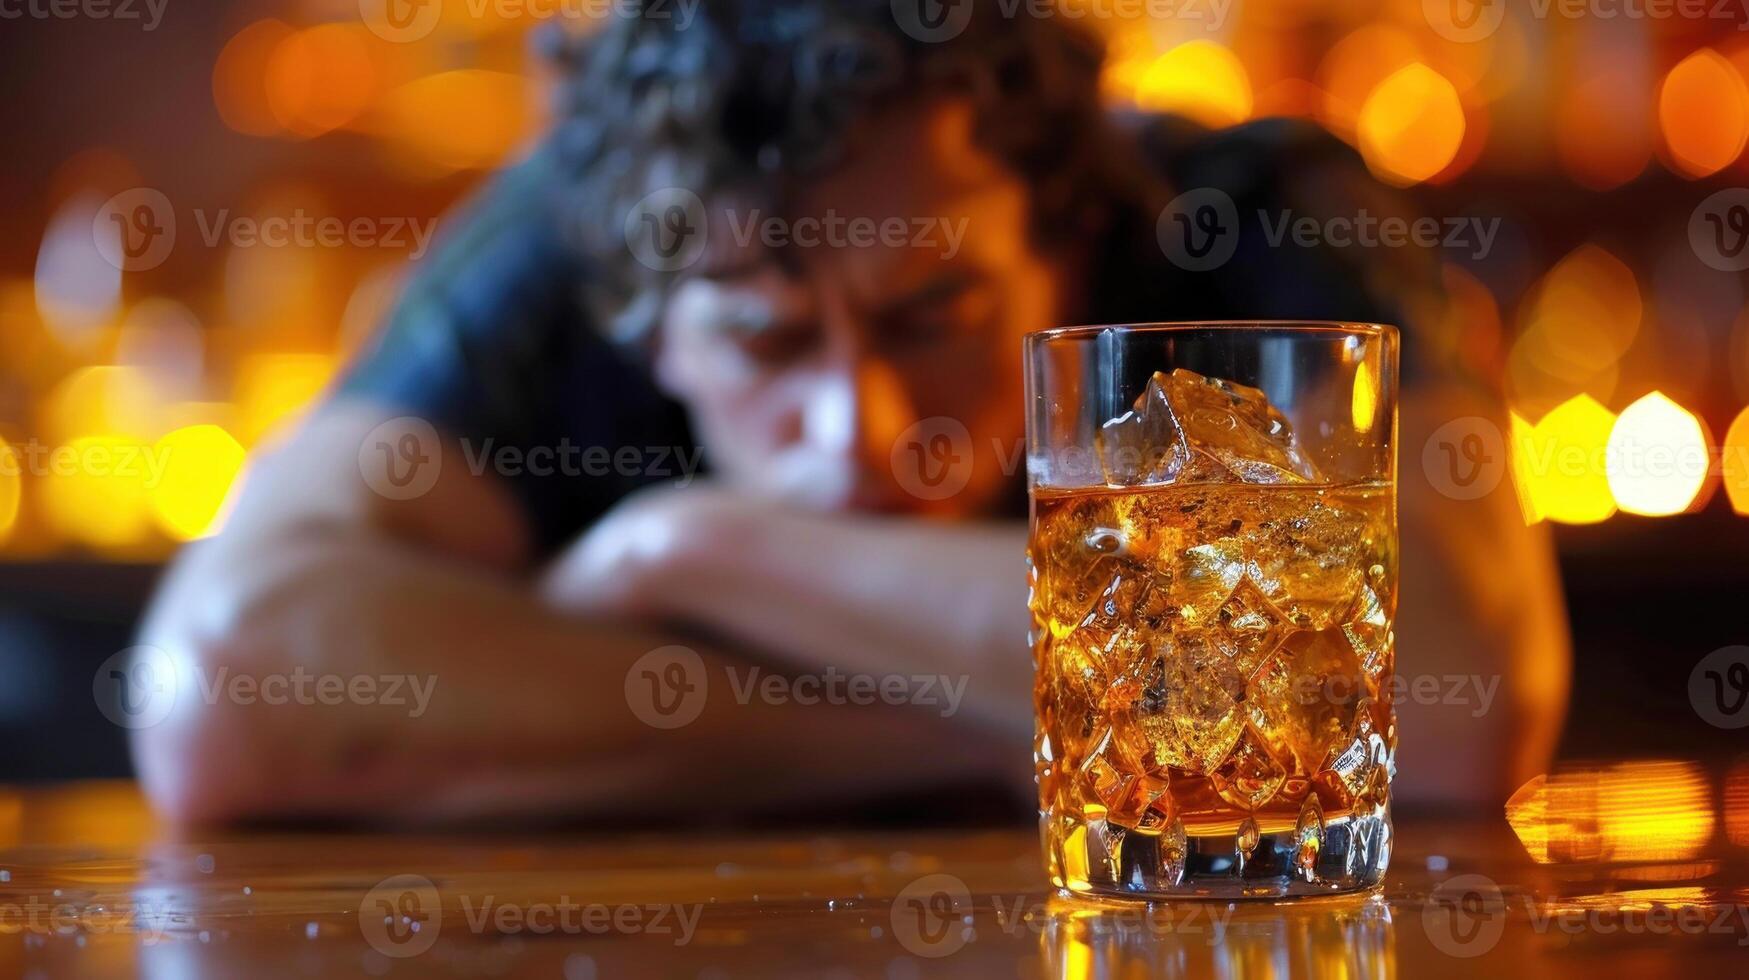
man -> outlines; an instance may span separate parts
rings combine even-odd
[[[1410,291],[1414,260],[1270,244],[1250,233],[1220,267],[1193,273],[1166,259],[1155,229],[1164,205],[1185,188],[1218,187],[1243,213],[1378,204],[1347,149],[1301,125],[1268,121],[1213,136],[1165,119],[1114,120],[1099,109],[1099,46],[1062,22],[977,9],[962,32],[937,44],[906,33],[886,1],[705,2],[685,27],[652,9],[569,49],[561,115],[549,139],[490,186],[407,290],[379,342],[300,428],[253,467],[225,532],[180,559],[143,630],[183,674],[436,679],[419,716],[368,696],[272,706],[188,698],[135,743],[143,783],[160,810],[184,820],[315,815],[402,821],[552,813],[686,821],[786,813],[943,789],[1021,811],[1030,793],[1031,670],[1025,642],[1020,336],[1070,322],[1245,318],[1399,319]],[[1506,491],[1467,504],[1435,495],[1414,466],[1424,434],[1443,419],[1499,412],[1425,365],[1404,408],[1402,671],[1505,678],[1494,706],[1402,704],[1402,795],[1460,802],[1498,798],[1545,762],[1560,722],[1567,656],[1548,545],[1521,525]],[[960,704],[812,704],[733,689],[748,678],[827,675],[966,678]],[[963,423],[974,447],[961,492],[937,501],[906,473],[904,445],[940,418]],[[708,681],[687,724],[652,723],[641,693],[675,699]],[[701,445],[711,472],[688,477]]]

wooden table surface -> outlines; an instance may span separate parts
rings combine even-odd
[[[1152,907],[1098,907],[1051,898],[1042,878],[1035,835],[1025,828],[954,832],[780,833],[664,839],[662,835],[516,834],[420,836],[271,831],[187,831],[156,824],[128,783],[97,783],[0,792],[0,967],[6,976],[161,976],[173,978],[296,975],[643,977],[924,976],[1444,977],[1537,976],[1729,977],[1749,975],[1749,873],[1736,858],[1628,869],[1534,866],[1501,818],[1440,821],[1399,817],[1390,880],[1382,895],[1292,903],[1180,903]]]

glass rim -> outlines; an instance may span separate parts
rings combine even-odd
[[[1028,345],[1059,340],[1081,339],[1108,330],[1116,330],[1135,334],[1178,332],[1214,328],[1240,333],[1259,333],[1267,331],[1284,331],[1311,334],[1326,333],[1360,337],[1396,338],[1400,329],[1391,324],[1354,321],[1305,319],[1248,320],[1147,321],[1122,323],[1071,325],[1037,329],[1022,336]]]

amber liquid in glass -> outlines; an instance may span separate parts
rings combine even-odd
[[[1225,896],[1304,894],[1371,886],[1381,879],[1389,848],[1388,793],[1396,736],[1391,687],[1397,559],[1393,489],[1386,483],[1339,486],[1192,484],[1129,489],[1035,490],[1029,551],[1037,729],[1035,755],[1047,865],[1055,886],[1073,892],[1198,893]]]

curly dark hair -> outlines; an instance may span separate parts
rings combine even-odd
[[[963,95],[974,101],[976,140],[1031,185],[1034,239],[1092,231],[1131,181],[1124,154],[1101,108],[1098,83],[1105,49],[1097,37],[1058,17],[1006,16],[995,3],[976,3],[962,29],[943,41],[922,41],[917,24],[899,24],[907,0],[699,0],[687,24],[674,0],[630,0],[636,15],[622,14],[595,36],[555,43],[551,52],[566,69],[554,139],[567,175],[571,230],[592,267],[588,302],[602,327],[620,340],[646,336],[674,276],[647,268],[632,258],[620,221],[642,197],[661,186],[683,186],[707,200],[725,193],[782,207],[788,192],[832,167],[843,155],[846,136],[859,120],[880,109],[939,95]]]

